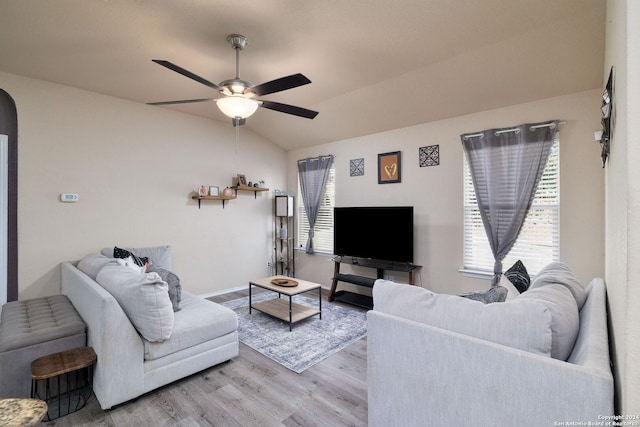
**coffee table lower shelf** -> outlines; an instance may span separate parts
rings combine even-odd
[[[321,311],[317,309],[289,301],[283,298],[274,298],[274,299],[252,304],[251,307],[252,308],[282,320],[291,324],[321,313]],[[291,309],[291,318],[290,315],[290,307]]]

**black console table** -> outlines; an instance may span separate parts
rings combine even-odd
[[[373,301],[371,296],[351,292],[344,290],[336,291],[338,281],[365,287],[372,288],[376,280],[384,278],[384,271],[394,271],[405,272],[409,274],[409,285],[415,285],[415,281],[414,272],[422,267],[411,263],[402,263],[345,256],[334,257],[334,273],[331,290],[328,296],[328,301],[339,301],[369,309],[373,308]],[[341,263],[376,269],[376,278],[340,273],[340,267]]]

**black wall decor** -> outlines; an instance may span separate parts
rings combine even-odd
[[[364,158],[357,158],[359,159],[354,159],[350,160],[350,176],[363,176],[364,174]]]
[[[439,165],[439,145],[430,145],[432,146],[420,147],[419,150],[419,166],[421,167],[434,166]]]
[[[601,112],[602,110],[602,127],[603,125],[602,136],[600,141],[601,147],[601,155],[602,167],[604,168],[609,155],[613,128],[614,106],[614,69],[612,66],[611,68],[607,83],[602,95]]]

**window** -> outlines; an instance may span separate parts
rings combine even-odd
[[[333,209],[335,205],[335,166],[332,164],[318,214],[315,225],[313,243],[315,253],[333,254]],[[297,203],[298,207],[297,248],[304,248],[308,239],[309,225],[307,217],[302,200],[299,180],[298,187]]]
[[[559,131],[552,145],[549,157],[541,178],[533,201],[516,242],[503,261],[503,266],[505,270],[518,260],[522,260],[529,273],[534,275],[543,267],[550,262],[559,260]],[[478,208],[470,172],[465,156],[464,159],[464,272],[493,273],[494,260]]]

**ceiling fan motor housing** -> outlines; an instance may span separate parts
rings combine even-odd
[[[245,46],[246,47],[248,43],[248,39],[244,36],[239,34],[231,34],[227,36],[227,40],[231,45],[234,49],[242,50]]]

